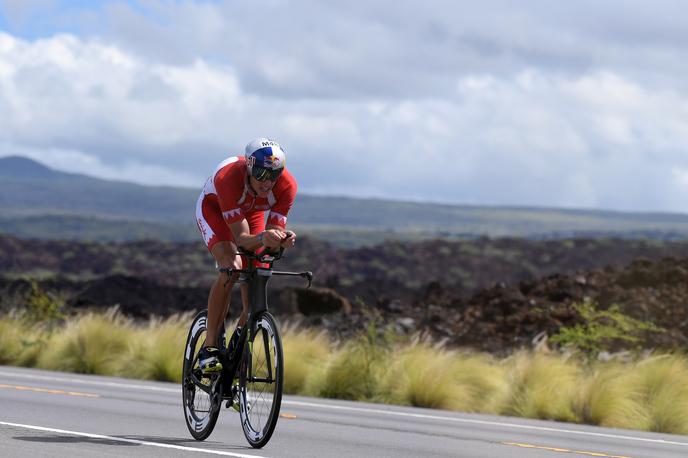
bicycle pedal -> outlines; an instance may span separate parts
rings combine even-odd
[[[240,412],[240,406],[238,402],[239,401],[227,400],[224,407],[228,409],[231,408],[237,412]]]
[[[205,386],[211,386],[218,378],[219,377],[215,374],[210,374],[206,375],[203,375],[201,379],[200,378],[200,383]]]

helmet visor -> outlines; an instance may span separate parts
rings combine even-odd
[[[253,166],[251,174],[256,180],[260,182],[267,181],[276,181],[279,177],[284,169],[283,168],[277,169],[270,169],[262,167],[257,166]]]

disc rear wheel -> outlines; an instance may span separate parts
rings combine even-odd
[[[197,440],[205,440],[213,431],[219,414],[221,403],[221,397],[220,374],[214,374],[209,377],[204,377],[198,364],[198,352],[205,341],[207,321],[207,311],[202,311],[197,314],[192,323],[187,339],[185,348],[182,379],[182,392],[185,421],[192,436]],[[224,330],[221,330],[220,340],[224,341]]]

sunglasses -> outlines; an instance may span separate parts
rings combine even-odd
[[[256,180],[260,182],[267,181],[274,181],[278,179],[284,169],[278,169],[274,170],[257,166],[253,166],[251,174]]]

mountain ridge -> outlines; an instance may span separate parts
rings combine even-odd
[[[36,178],[56,175],[65,172],[59,172],[31,159],[21,156],[8,156],[0,158],[0,176],[5,177],[29,177]]]
[[[386,238],[407,239],[442,237],[457,238],[488,237],[523,237],[538,238],[584,236],[644,237],[665,239],[688,238],[688,215],[677,213],[645,212],[530,207],[526,206],[482,206],[388,200],[377,198],[363,199],[351,197],[299,194],[290,216],[290,226],[327,238],[355,244],[381,241]],[[57,171],[30,159],[18,156],[0,157],[0,231],[22,236],[28,233],[33,237],[76,238],[116,240],[145,237],[184,241],[195,236],[195,204],[201,189],[166,186],[149,186]],[[40,227],[40,220],[50,216],[50,229]],[[137,225],[136,236],[128,236],[132,224]],[[88,221],[87,227],[80,232],[79,221]],[[169,228],[169,237],[160,233]]]

